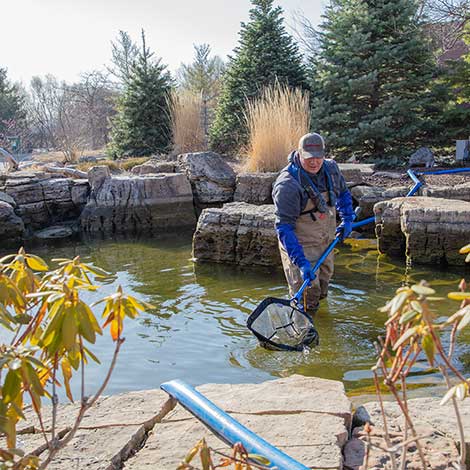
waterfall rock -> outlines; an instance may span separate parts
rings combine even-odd
[[[137,177],[124,177],[103,178],[98,188],[93,190],[81,215],[80,220],[82,229],[87,232],[124,233],[159,233],[168,229],[177,229],[194,227],[196,223],[191,187],[186,176],[180,172],[173,174],[160,174]]]
[[[21,240],[25,229],[23,221],[19,216],[15,214],[14,208],[6,202],[0,200],[0,240],[2,241],[2,245],[7,244],[13,244]]]
[[[424,196],[441,198],[450,199],[456,199],[465,201],[470,202],[470,182],[451,186],[424,186],[422,189],[422,195]]]
[[[236,182],[236,187],[234,195],[234,201],[239,202],[244,202],[257,205],[269,204],[273,204],[272,195],[272,186],[277,177],[278,173],[271,172],[267,173],[245,173],[237,175]]]
[[[142,175],[146,174],[167,173],[175,173],[175,166],[174,162],[159,162],[157,163],[147,162],[140,165],[137,165],[131,169],[131,174]]]
[[[458,253],[459,249],[469,242],[470,224],[470,202],[427,197],[412,197],[410,198],[396,198],[390,201],[385,201],[378,203],[374,206],[380,251],[391,255],[402,256],[406,252],[413,262],[427,264],[441,264],[464,265],[464,257]]]
[[[199,261],[209,261],[245,265],[272,266],[281,266],[277,237],[274,226],[275,218],[273,205],[264,205],[258,206],[240,202],[226,204],[221,208],[210,208],[203,210],[199,218],[196,230],[193,239],[193,256]]]
[[[16,212],[23,220],[26,229],[35,230],[46,227],[54,223],[77,219],[86,202],[89,190],[89,186],[87,180],[76,180],[68,178],[52,178],[42,179],[32,174],[24,174],[19,177],[9,177],[0,183],[0,190],[14,200],[16,207]]]
[[[179,155],[177,159],[177,164],[180,170],[186,174],[190,181],[194,196],[195,203],[199,207],[203,207],[209,205],[219,204],[232,201],[235,188],[235,172],[219,154],[212,152],[199,152],[197,153],[188,153]]]

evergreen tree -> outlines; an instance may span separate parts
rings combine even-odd
[[[0,146],[8,144],[3,141],[10,129],[16,131],[24,125],[26,114],[24,105],[24,97],[17,86],[8,82],[6,69],[0,68]]]
[[[444,115],[444,125],[446,129],[447,139],[447,145],[450,140],[469,139],[470,133],[470,51],[459,60],[446,62],[444,83],[448,85],[450,89],[450,99]],[[470,47],[470,25],[466,30],[464,37],[465,43]]]
[[[435,95],[429,91],[429,86],[436,68],[429,46],[416,19],[417,3],[413,0],[332,0],[324,15],[324,22],[321,26],[319,54],[313,61],[314,72],[313,76],[312,123],[313,128],[326,134],[329,146],[338,154],[345,156],[357,155],[378,158],[388,155],[405,156],[405,152],[416,148],[432,127],[426,120],[426,111]]]
[[[156,60],[152,58],[153,55],[146,46],[144,32],[142,32],[142,50],[131,70],[122,94],[118,99],[117,114],[112,123],[111,140],[109,147],[109,152],[113,157],[140,156],[149,155],[156,152],[162,152],[167,151],[171,143],[171,133],[169,103],[169,95],[172,85],[172,80],[166,66],[162,65],[160,59]]]
[[[225,68],[225,64],[219,56],[210,57],[210,47],[207,43],[200,45],[195,45],[195,58],[192,64],[183,64],[178,72],[178,76],[181,88],[189,91],[195,94],[200,94],[202,101],[202,123],[205,135],[207,136],[209,125],[213,118],[213,113],[220,91],[221,78]]]
[[[291,36],[287,33],[283,24],[282,8],[273,6],[273,0],[252,0],[253,7],[250,11],[250,21],[241,25],[239,44],[235,49],[223,78],[222,90],[216,112],[215,120],[210,132],[212,147],[223,152],[232,151],[246,142],[247,133],[244,115],[246,101],[259,97],[265,87],[273,84],[277,81],[281,84],[286,84],[292,87],[308,88],[305,71],[298,48]]]

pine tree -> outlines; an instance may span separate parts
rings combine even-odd
[[[117,114],[112,123],[111,140],[108,151],[115,158],[130,156],[142,156],[154,153],[167,151],[171,143],[171,131],[169,105],[169,95],[172,85],[172,79],[165,66],[161,64],[161,59],[154,60],[153,55],[146,46],[144,32],[142,32],[142,50],[131,70],[122,94],[118,100],[117,109]]]
[[[17,130],[23,126],[26,116],[24,98],[16,85],[10,83],[7,77],[7,70],[0,67],[0,146],[7,144],[4,139],[9,130],[13,129]]]
[[[222,152],[233,151],[246,142],[247,134],[244,113],[247,100],[251,100],[260,96],[264,88],[277,82],[304,89],[308,88],[305,69],[297,46],[284,28],[281,7],[273,7],[273,0],[252,0],[253,7],[250,11],[250,21],[241,25],[239,44],[234,50],[234,56],[230,57],[228,67],[224,75],[222,89],[214,123],[210,131],[211,143],[213,148]]]
[[[434,96],[428,89],[436,67],[429,46],[416,19],[417,3],[413,0],[332,0],[324,15],[324,22],[321,26],[319,55],[312,61],[313,69],[312,127],[326,135],[329,146],[337,155],[380,158],[391,155],[402,157],[422,142],[430,128],[424,115]]]

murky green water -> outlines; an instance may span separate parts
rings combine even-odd
[[[268,296],[285,296],[287,291],[282,273],[217,265],[196,266],[191,259],[191,239],[190,235],[150,241],[104,241],[82,242],[56,248],[36,248],[32,251],[45,258],[80,255],[85,262],[93,263],[116,275],[115,282],[88,296],[91,302],[113,291],[119,283],[126,291],[155,305],[155,311],[144,314],[135,322],[127,321],[125,328],[125,343],[106,393],[112,393],[157,387],[164,381],[179,377],[192,384],[212,382],[227,383],[257,382],[296,373],[311,376],[342,380],[348,392],[357,392],[371,385],[370,367],[374,364],[374,340],[383,330],[384,314],[377,311],[405,280],[412,282],[425,278],[443,295],[457,285],[463,272],[457,269],[442,271],[417,268],[406,271],[403,264],[377,257],[375,252],[364,250],[354,252],[350,247],[343,247],[337,256],[336,271],[327,302],[323,304],[316,318],[316,325],[320,333],[320,346],[308,353],[269,352],[261,348],[245,326],[246,317],[262,299]],[[103,366],[91,366],[86,374],[90,392],[95,389],[111,357],[113,348],[110,339],[100,338],[95,348]],[[470,334],[460,336],[457,352],[457,366],[466,372],[470,371]],[[428,385],[435,383],[436,377],[424,368],[411,378],[412,382]],[[447,313],[459,306],[455,301],[439,302],[440,311]]]

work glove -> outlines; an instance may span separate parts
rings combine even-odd
[[[308,281],[309,285],[314,278],[311,271],[312,271],[312,267],[310,262],[306,259],[301,263],[299,267],[303,281]]]
[[[341,242],[345,240],[344,239],[348,238],[352,231],[353,220],[349,219],[343,219],[341,223],[337,228],[336,231],[336,235],[340,237],[339,238]]]

